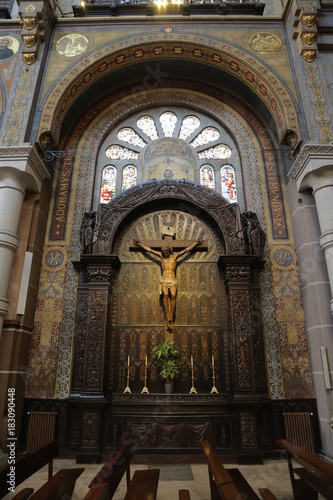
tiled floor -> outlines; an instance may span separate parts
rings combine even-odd
[[[178,489],[189,489],[192,500],[210,500],[210,496],[207,466],[203,464],[157,464],[151,465],[131,464],[131,475],[137,469],[160,468],[160,477],[157,496],[158,500],[178,500]],[[237,465],[254,490],[258,493],[258,488],[267,487],[274,493],[279,500],[293,500],[286,460],[266,460],[263,465]],[[54,472],[62,468],[71,467],[84,467],[85,471],[77,481],[72,500],[82,500],[88,491],[89,483],[100,469],[101,465],[89,464],[77,465],[74,460],[67,460],[56,459],[54,463]],[[20,491],[23,487],[33,487],[36,491],[47,479],[47,466],[37,473],[24,483],[17,487],[16,492]],[[123,500],[126,492],[126,486],[125,479],[123,479],[115,495],[113,500]],[[13,498],[13,494],[8,494],[5,499]],[[233,463],[230,467],[237,467]]]

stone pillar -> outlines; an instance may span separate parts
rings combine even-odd
[[[297,191],[302,192],[311,189],[315,199],[319,223],[321,232],[320,241],[321,247],[325,254],[331,290],[331,294],[333,297],[333,146],[325,146],[305,145],[300,155],[288,175],[295,180],[297,187]],[[331,298],[330,303],[331,311],[333,315],[333,299]]]
[[[48,173],[35,150],[32,146],[19,148],[15,147],[0,148],[0,261],[0,339],[4,318],[8,310],[8,300],[7,296],[10,276],[12,267],[13,258],[18,246],[18,237],[17,233],[26,189],[36,192],[40,191],[42,181],[50,175]]]
[[[322,452],[328,457],[333,458],[333,432],[330,422],[333,414],[332,391],[325,384],[321,354],[321,348],[326,347],[330,368],[330,375],[333,383],[333,331],[332,308],[333,282],[333,145],[316,145],[306,144],[288,174],[292,180],[288,183],[287,190],[295,238],[295,242],[305,313],[307,334],[310,352],[312,372],[317,404],[322,443]]]

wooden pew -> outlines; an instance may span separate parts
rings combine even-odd
[[[289,442],[284,439],[280,439],[275,442],[284,449],[287,455],[288,465],[293,493],[295,500],[317,500],[319,493],[329,500],[333,500],[333,466],[322,460],[314,455],[307,452]],[[301,467],[292,467],[296,461]]]
[[[147,470],[136,470],[130,483],[124,500],[156,500],[156,496],[157,492],[160,469],[151,469]]]
[[[26,500],[31,496],[34,491],[34,489],[32,488],[24,488],[13,497],[12,496],[11,500]]]
[[[109,500],[108,485],[106,482],[102,483],[96,484],[91,487],[86,495],[83,500]]]
[[[220,459],[208,440],[202,440],[200,444],[208,464],[209,479],[210,483],[211,495],[211,500],[220,500],[221,498],[224,500],[239,500],[241,491],[237,489],[230,475],[221,463]]]
[[[17,458],[15,464],[15,481],[16,487],[44,466],[49,463],[49,478],[51,477],[53,468],[50,467],[50,463],[53,463],[53,459],[57,457],[59,451],[58,448],[58,442],[55,440],[31,452],[22,455]],[[8,493],[7,475],[11,469],[9,464],[0,469],[0,499]]]
[[[73,469],[61,469],[38,490],[31,496],[29,500],[59,500],[63,497],[67,500],[71,499],[77,478],[82,474],[85,469],[83,468],[75,468]]]
[[[261,488],[260,490],[259,488],[259,492],[263,499],[264,500],[278,500],[277,498],[269,489],[265,488]]]
[[[106,498],[109,500],[113,497],[125,472],[126,474],[127,487],[129,486],[130,480],[130,462],[133,456],[131,449],[133,442],[131,441],[125,441],[112,453],[110,455],[108,460],[92,481],[89,486],[91,488],[98,484],[105,483],[107,484],[105,492],[103,489],[103,495],[107,494]]]
[[[191,500],[190,497],[190,495],[189,490],[179,490],[179,500]]]

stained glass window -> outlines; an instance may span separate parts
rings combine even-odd
[[[102,173],[102,178],[100,198],[100,203],[106,203],[110,201],[115,195],[116,183],[117,169],[113,166],[105,166]]]
[[[199,159],[205,159],[203,158],[212,159],[225,159],[230,157],[231,155],[231,150],[228,146],[221,144],[218,145],[197,153]]]
[[[184,140],[192,134],[200,125],[200,120],[195,116],[188,116],[183,119],[181,127],[179,134],[179,138]]]
[[[118,138],[123,141],[128,143],[139,147],[142,148],[147,144],[132,128],[123,128],[118,131]]]
[[[167,137],[172,137],[175,127],[177,120],[177,116],[172,112],[164,112],[160,117],[160,121],[164,135]]]
[[[237,194],[236,185],[235,172],[234,168],[230,165],[223,165],[220,170],[221,174],[221,184],[222,196],[231,202],[237,202]]]
[[[199,146],[207,144],[207,143],[212,142],[218,139],[220,134],[218,130],[214,127],[207,127],[202,130],[202,131],[190,144],[195,148]]]
[[[140,129],[152,140],[154,140],[158,138],[157,130],[155,124],[154,119],[148,116],[141,116],[137,121],[137,125],[139,129]]]
[[[200,168],[200,184],[209,188],[213,190],[215,189],[215,173],[213,167],[209,165],[202,165]]]
[[[122,191],[124,191],[129,188],[135,186],[137,182],[137,168],[133,165],[128,165],[123,169],[122,176]]]
[[[140,154],[132,150],[130,150],[119,145],[113,145],[106,149],[106,156],[111,159],[138,159],[139,155]]]

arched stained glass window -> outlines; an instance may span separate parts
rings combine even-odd
[[[205,127],[196,138],[190,143],[195,149],[199,146],[204,146],[202,145],[207,144],[210,142],[217,141],[217,140],[220,136],[220,132],[214,127]]]
[[[140,129],[152,140],[154,140],[158,138],[157,130],[155,124],[154,119],[148,116],[141,116],[137,121],[137,125],[139,129]]]
[[[105,153],[108,158],[113,159],[138,159],[139,155],[140,154],[132,150],[130,150],[119,145],[111,145],[111,146],[107,148],[106,153]]]
[[[171,112],[164,112],[160,117],[160,121],[164,135],[167,137],[172,137],[175,127],[177,121],[177,117],[175,113]]]
[[[218,139],[220,134],[218,130],[214,127],[207,127],[202,130],[202,131],[190,144],[195,148],[199,146],[204,145],[210,142],[212,142]]]
[[[215,173],[213,167],[210,165],[202,165],[200,168],[200,184],[209,188],[213,190],[215,190]]]
[[[137,181],[137,168],[133,165],[127,165],[127,166],[123,168],[122,177],[122,191],[123,191],[136,185]]]
[[[236,185],[235,172],[234,168],[230,165],[223,165],[220,170],[221,174],[221,186],[222,196],[231,202],[237,202],[237,192]]]
[[[105,166],[102,172],[102,178],[100,198],[100,203],[106,203],[110,201],[115,196],[116,184],[117,171],[116,167],[112,166]]]
[[[142,148],[147,144],[132,128],[127,127],[119,130],[117,135],[120,140],[128,143],[135,146]]]
[[[183,119],[181,127],[179,134],[179,138],[184,140],[192,134],[200,125],[200,119],[195,116],[188,116]]]
[[[230,157],[231,155],[231,150],[228,146],[221,144],[218,145],[197,153],[199,159],[205,159],[203,158],[212,159],[225,159]]]

